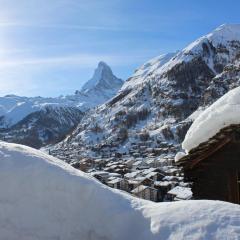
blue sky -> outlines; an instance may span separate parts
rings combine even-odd
[[[102,60],[109,64],[117,76],[125,79],[129,77],[138,66],[151,58],[163,53],[172,52],[182,48],[195,39],[211,31],[218,26],[224,23],[240,23],[240,0],[203,0],[199,1],[187,0],[173,0],[169,1],[161,0],[26,0],[0,0],[0,95],[13,94],[32,96],[55,96],[73,93],[76,89],[80,89],[83,83],[90,78],[98,62]]]

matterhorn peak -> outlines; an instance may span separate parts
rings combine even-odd
[[[98,64],[98,68],[101,67],[111,68],[103,61],[100,61]]]
[[[85,93],[96,88],[100,88],[111,89],[116,87],[117,86],[115,85],[120,86],[123,84],[123,81],[115,76],[112,71],[111,69],[105,62],[101,61],[98,64],[97,68],[95,70],[92,78],[84,84],[81,90],[81,92],[83,92]]]

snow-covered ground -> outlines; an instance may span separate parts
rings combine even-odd
[[[88,240],[123,240],[180,239],[227,239],[231,240],[240,238],[240,209],[239,205],[215,201],[183,201],[171,203],[154,203],[138,199],[117,190],[110,189],[91,177],[73,168],[59,160],[33,149],[19,145],[0,142],[0,187],[1,191],[0,200],[0,238],[6,240],[22,239],[27,240],[43,239],[73,240],[79,239]]]
[[[138,85],[142,84],[146,78],[152,74],[158,69],[160,68],[170,60],[176,53],[166,53],[168,54],[163,54],[152,59],[145,63],[137,69],[130,79],[130,80],[125,82],[121,89],[122,92],[124,89],[131,88]]]
[[[213,104],[200,114],[193,123],[188,131],[182,144],[183,149],[184,149],[188,152],[195,147],[196,147],[201,143],[206,141],[212,137],[223,128],[231,124],[240,124],[240,86],[227,93],[219,99]]]

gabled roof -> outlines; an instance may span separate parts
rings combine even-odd
[[[169,191],[168,190],[168,194],[170,194],[176,196],[177,199],[186,200],[190,199],[192,197],[192,193],[191,189],[186,187],[177,186],[174,188]]]
[[[189,154],[180,159],[176,164],[182,166],[184,166],[184,168],[192,168],[199,163],[219,150],[232,140],[234,136],[234,133],[239,133],[240,135],[240,124],[233,124],[223,128],[214,136],[207,141],[200,144],[195,148],[190,151]]]
[[[145,190],[146,189],[150,189],[155,191],[159,191],[156,189],[148,186],[142,185],[140,185],[138,186],[130,192],[135,193],[139,193]]]
[[[116,178],[110,181],[108,181],[108,184],[115,184],[122,181],[124,179],[118,178]]]

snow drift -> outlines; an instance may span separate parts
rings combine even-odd
[[[119,191],[108,188],[94,179],[62,162],[39,151],[19,145],[0,142],[0,187],[1,191],[0,200],[0,238],[6,240],[16,240],[20,239],[29,240],[41,239],[48,240],[74,240],[78,239],[87,240],[98,240],[161,239],[236,239],[240,236],[240,209],[238,205],[214,201],[192,201],[169,203],[153,203],[135,198]]]
[[[231,124],[240,124],[240,86],[227,93],[219,99],[213,104],[200,114],[193,123],[188,131],[182,144],[182,148],[188,152],[192,149],[196,147],[201,143],[206,141],[212,137],[223,128]]]

